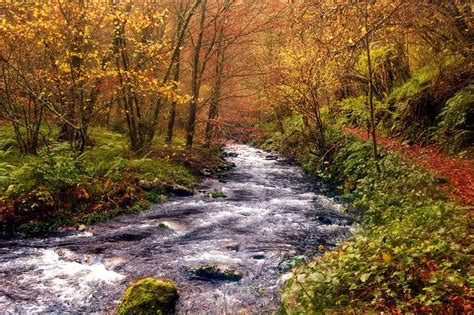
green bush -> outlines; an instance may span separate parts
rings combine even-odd
[[[446,104],[438,118],[439,122],[438,126],[437,135],[438,141],[444,149],[450,153],[457,153],[466,149],[472,149],[474,141],[474,87],[472,85],[460,91],[453,97],[446,102]]]
[[[342,126],[347,125],[359,128],[366,129],[370,126],[369,115],[369,108],[367,102],[367,98],[363,96],[352,98],[348,98],[334,104],[332,111],[337,116],[336,121],[337,126]],[[374,103],[374,115],[376,127],[381,131],[384,131],[390,129],[397,113],[391,111],[388,104],[375,100]]]
[[[68,144],[63,143],[41,149],[38,153],[38,159],[31,163],[32,178],[34,178],[36,186],[44,186],[53,191],[58,191],[84,183],[89,179],[86,173],[86,168],[83,162],[78,155],[71,150]]]
[[[451,313],[462,312],[463,306],[456,302],[466,298],[469,292],[469,262],[472,256],[468,235],[468,209],[447,201],[440,193],[434,177],[404,163],[394,153],[384,153],[380,161],[381,171],[380,175],[366,162],[370,160],[370,145],[350,138],[348,144],[339,148],[333,156],[333,161],[322,173],[335,182],[351,197],[355,206],[361,211],[360,226],[355,236],[340,245],[333,252],[326,252],[323,256],[301,265],[295,269],[293,278],[285,285],[282,296],[282,308],[289,313],[327,313],[352,310],[360,312],[383,311],[388,309],[392,311],[415,312],[420,310]]]

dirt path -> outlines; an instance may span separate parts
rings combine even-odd
[[[379,145],[387,149],[402,153],[411,159],[418,165],[441,176],[449,180],[453,187],[453,194],[462,200],[466,204],[470,206],[474,206],[474,161],[466,159],[451,157],[441,152],[436,145],[432,145],[424,147],[416,145],[410,146],[404,145],[396,140],[380,136],[377,139]],[[366,131],[361,129],[345,127],[345,132],[352,134],[362,139],[368,139]]]

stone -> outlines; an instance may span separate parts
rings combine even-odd
[[[232,152],[223,152],[222,156],[225,157],[237,157],[238,155],[238,153]]]
[[[123,296],[118,312],[120,315],[137,314],[171,314],[175,312],[175,307],[179,297],[178,292],[175,286],[172,282],[159,280],[152,278],[147,278],[140,280],[127,288]]]
[[[264,158],[267,160],[278,160],[278,156],[276,155],[268,155]]]
[[[82,224],[78,226],[77,230],[81,232],[85,231],[86,229],[86,225]]]
[[[201,278],[210,280],[231,281],[238,281],[242,278],[242,274],[233,267],[232,266],[218,265],[204,265],[198,266],[188,268],[188,272],[192,275]]]
[[[150,190],[158,191],[162,191],[164,187],[163,188],[163,183],[157,178],[150,180],[141,180],[138,182],[138,186],[143,189],[147,191],[152,191]]]
[[[294,277],[294,274],[291,272],[290,272],[282,275],[277,281],[277,286],[281,287],[289,280]]]
[[[329,225],[333,224],[332,220],[327,217],[323,216],[318,216],[317,218],[320,223],[324,225]]]
[[[239,243],[235,242],[231,242],[233,243],[229,243],[225,245],[224,244],[224,248],[231,251],[239,251],[240,246]]]
[[[174,196],[183,197],[190,196],[194,194],[194,191],[191,189],[181,185],[176,184],[174,185],[169,185],[166,187],[166,191],[169,193],[176,195]]]
[[[213,175],[213,173],[210,169],[204,168],[206,169],[202,169],[200,172],[201,175],[207,177],[209,177]]]

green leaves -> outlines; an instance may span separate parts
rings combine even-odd
[[[346,146],[338,148],[329,167],[332,178],[337,178],[343,187],[350,187],[348,191],[361,212],[362,229],[351,239],[341,244],[332,252],[328,252],[313,261],[297,267],[294,271],[298,276],[299,282],[288,282],[284,289],[283,304],[288,313],[308,312],[315,313],[348,311],[369,312],[395,307],[404,312],[416,312],[421,309],[435,313],[441,305],[448,305],[454,310],[458,310],[452,300],[453,295],[463,297],[467,294],[469,261],[468,248],[468,218],[467,209],[448,201],[440,194],[434,177],[402,162],[395,154],[385,152],[380,162],[382,172],[379,176],[366,162],[370,156],[370,146],[352,139]],[[305,294],[301,287],[310,295]]]

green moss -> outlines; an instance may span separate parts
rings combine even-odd
[[[439,70],[432,66],[427,66],[415,72],[411,78],[399,86],[394,88],[386,100],[390,103],[393,102],[402,102],[412,98],[428,87],[429,83],[433,81],[439,74]]]
[[[215,199],[220,198],[225,198],[226,196],[223,192],[217,191],[215,191],[211,193],[211,197]]]
[[[119,315],[132,314],[166,314],[173,313],[175,308],[176,303],[179,297],[177,290],[174,284],[170,282],[157,280],[153,278],[144,278],[126,289],[119,308]]]

